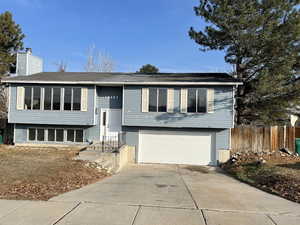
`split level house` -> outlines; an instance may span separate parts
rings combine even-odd
[[[14,144],[19,145],[33,144],[58,145],[86,145],[103,141],[108,137],[114,137],[123,132],[126,145],[135,147],[136,159],[137,163],[163,163],[201,165],[216,164],[218,160],[218,151],[228,151],[230,147],[230,130],[234,125],[234,92],[237,85],[241,85],[241,82],[224,73],[175,73],[171,74],[163,73],[154,74],[120,73],[41,72],[31,75],[16,76],[3,79],[2,82],[8,87],[9,93],[8,122],[14,125]],[[28,63],[24,64],[23,69],[28,71]]]

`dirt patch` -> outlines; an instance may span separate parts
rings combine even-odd
[[[229,161],[221,166],[226,172],[242,181],[250,184],[263,190],[280,196],[293,201],[300,203],[300,157],[292,155],[285,154],[278,152],[272,153],[266,153],[254,154],[256,153],[240,154],[235,156]]]
[[[0,169],[1,173],[0,180],[0,198],[5,199],[39,200],[47,200],[62,193],[70,191],[103,179],[107,174],[103,171],[87,167],[83,161],[79,161],[73,160],[73,157],[77,155],[79,150],[63,150],[51,148],[24,148],[20,147],[16,148],[9,148],[5,146],[0,146]]]

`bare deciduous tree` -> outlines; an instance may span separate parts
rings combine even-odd
[[[95,45],[93,45],[88,49],[87,62],[84,68],[84,70],[87,72],[113,72],[115,68],[115,63],[109,54],[99,51],[96,49]]]

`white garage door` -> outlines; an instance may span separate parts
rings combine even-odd
[[[155,163],[178,164],[201,165],[207,165],[212,163],[213,154],[215,143],[215,133],[195,132],[171,131],[140,131],[139,138],[139,144],[138,163]]]

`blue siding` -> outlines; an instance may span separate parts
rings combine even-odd
[[[11,86],[10,109],[8,120],[9,123],[37,124],[45,124],[76,125],[94,125],[95,123],[94,119],[95,109],[94,99],[95,97],[95,88],[92,86],[87,87],[88,89],[88,112],[76,111],[62,111],[64,110],[59,111],[25,110],[17,110],[16,108],[17,90],[17,86]],[[63,86],[54,86],[57,87],[65,87]],[[38,85],[42,87],[46,86]],[[83,86],[77,86],[80,87],[85,87]],[[33,84],[29,86],[34,86]]]
[[[219,150],[229,150],[230,148],[230,129],[226,129],[222,130],[216,133],[216,149]]]
[[[125,132],[125,141],[127,145],[134,146],[137,148],[138,148],[139,142],[139,128],[137,127],[123,127],[123,132]]]
[[[15,137],[14,143],[23,143],[27,142],[27,130],[26,126],[16,125],[15,124],[14,133],[14,139]]]
[[[233,96],[232,87],[218,86],[214,86],[215,92],[215,112],[213,113],[198,114],[188,113],[180,113],[180,87],[175,87],[174,100],[175,113],[158,113],[154,112],[142,113],[141,106],[141,92],[142,86],[126,86],[124,90],[124,118],[123,125],[128,126],[137,126],[160,127],[202,128],[231,128],[233,125]]]

